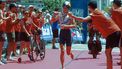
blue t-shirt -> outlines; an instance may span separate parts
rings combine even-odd
[[[52,26],[52,30],[60,29],[59,28],[58,21],[57,21],[53,23]]]

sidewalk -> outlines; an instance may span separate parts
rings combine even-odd
[[[101,54],[100,56],[99,54],[97,59],[93,59],[92,57],[93,56],[88,54],[87,45],[85,44],[86,45],[77,44],[73,44],[73,54],[75,55],[75,59],[73,60],[69,59],[71,58],[67,56],[65,58],[65,69],[106,69],[106,63],[104,49],[103,52]],[[46,56],[44,60],[43,61],[39,60],[36,62],[30,62],[27,56],[25,55],[22,56],[23,61],[21,61],[23,62],[19,64],[18,65],[17,60],[16,58],[15,61],[9,61],[8,64],[4,65],[2,65],[1,64],[0,69],[60,69],[61,67],[59,55],[60,55],[60,50],[49,49],[51,48],[51,44],[48,44],[47,47],[46,52]],[[118,51],[116,48],[113,52],[114,65],[114,69],[121,69],[119,68],[121,67],[116,64],[117,62],[118,60],[119,62],[119,53],[115,51]],[[59,45],[57,44],[56,44],[57,46]]]

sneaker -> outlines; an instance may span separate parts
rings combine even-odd
[[[0,61],[0,65],[6,65],[4,63]]]
[[[55,46],[53,46],[52,49],[60,49]]]
[[[1,62],[5,64],[7,64],[6,60],[2,59]]]

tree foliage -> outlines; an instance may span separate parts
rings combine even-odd
[[[52,11],[56,8],[59,8],[61,10],[62,5],[65,0],[42,0],[42,1],[44,4],[44,8],[42,9]]]

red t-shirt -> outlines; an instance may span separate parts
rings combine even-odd
[[[6,26],[6,21],[4,19],[1,25],[0,23],[0,31],[5,32]],[[0,10],[1,12],[0,13],[3,18],[4,16],[4,11],[2,10]]]
[[[116,9],[112,11],[112,18],[119,27],[122,30],[122,9]],[[122,32],[122,31],[121,32]]]
[[[16,23],[14,26],[14,28],[16,32],[20,32],[21,30],[21,24],[20,23]],[[18,17],[18,14],[16,14],[16,17]]]
[[[1,25],[0,23],[0,31],[5,32],[6,28],[6,22],[5,19]]]
[[[109,18],[109,19],[106,18],[103,13],[102,14],[99,10],[95,10],[93,13],[93,15],[91,15],[92,20],[92,24],[93,23],[95,28],[99,30],[102,35],[102,36],[106,38],[107,37],[111,34],[117,31],[120,31],[120,29],[115,23],[112,19]]]
[[[23,25],[24,25],[26,29],[30,34],[31,32],[32,24],[30,20],[32,19],[30,18],[24,18],[23,17],[21,26],[23,27]],[[25,32],[26,31],[22,28],[21,27],[21,32]]]
[[[8,33],[15,32],[14,27],[14,23],[12,21],[13,19],[11,17],[7,19],[6,22],[6,32]],[[8,12],[7,15],[10,16],[14,15],[16,13]]]
[[[34,18],[34,24],[38,26],[39,28],[43,28],[42,27],[44,23],[44,17],[40,18],[36,18],[38,17]],[[35,25],[33,29],[36,29]]]

